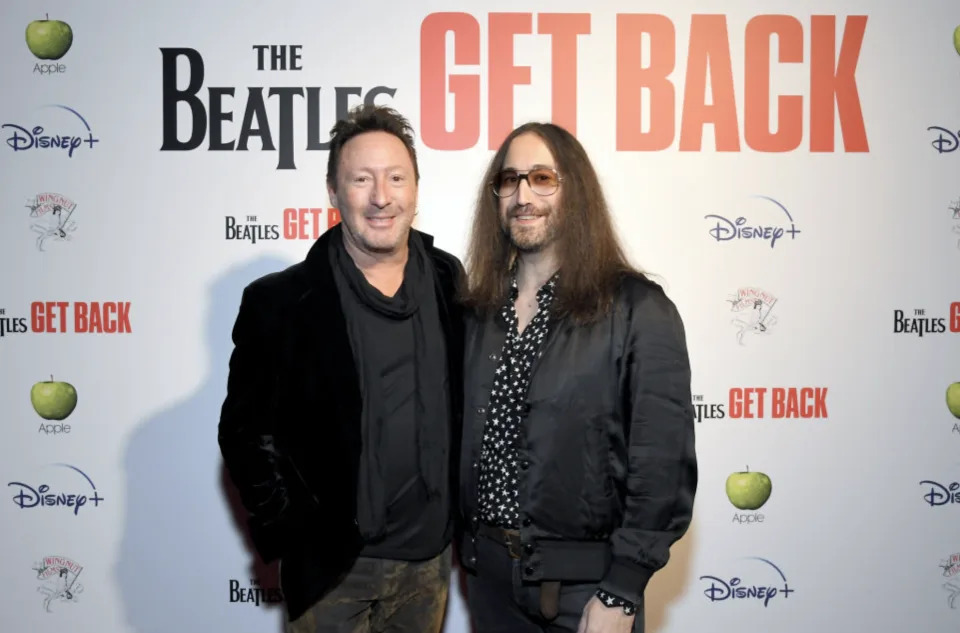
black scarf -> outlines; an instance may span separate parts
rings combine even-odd
[[[369,283],[353,261],[343,244],[342,225],[332,228],[330,255],[342,300],[348,297],[390,319],[412,319],[414,338],[414,356],[416,384],[415,408],[419,471],[428,495],[432,498],[440,496],[446,478],[449,446],[449,407],[446,356],[437,300],[437,281],[420,235],[411,229],[408,243],[409,253],[402,284],[393,298],[387,298]],[[377,332],[363,331],[358,319],[351,319],[347,310],[347,325],[363,396],[361,437],[363,444],[362,460],[358,480],[358,521],[361,533],[367,542],[374,542],[384,534],[386,523],[386,493],[379,451],[382,439],[381,385],[366,379],[365,350],[377,343]]]

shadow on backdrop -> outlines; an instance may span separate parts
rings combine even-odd
[[[220,408],[225,397],[229,356],[232,350],[231,333],[244,287],[256,278],[292,264],[269,256],[235,266],[211,283],[207,307],[206,338],[209,372],[197,389],[184,400],[148,419],[133,432],[123,461],[126,475],[125,525],[115,574],[129,628],[137,633],[169,633],[175,631],[227,631],[249,633],[282,631],[283,611],[280,605],[249,602],[231,602],[231,580],[253,597],[251,579],[259,579],[264,589],[277,585],[275,566],[266,567],[253,552],[246,530],[244,514],[229,479],[224,476],[217,436]]]

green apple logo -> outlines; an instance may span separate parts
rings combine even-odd
[[[953,39],[955,48],[960,55],[960,25],[955,30],[953,34]]]
[[[63,57],[71,47],[73,39],[73,33],[71,27],[65,22],[58,20],[49,20],[48,14],[46,19],[33,21],[27,26],[25,35],[28,48],[37,58],[47,60],[57,60]]]
[[[772,490],[772,483],[769,477],[761,472],[750,472],[748,467],[745,472],[737,472],[730,475],[726,481],[726,493],[733,506],[743,510],[756,510],[762,507],[769,498]]]
[[[960,382],[955,382],[948,386],[946,393],[946,401],[948,409],[955,417],[960,418]]]
[[[51,380],[37,383],[32,386],[30,394],[31,403],[35,411],[43,418],[47,420],[64,420],[72,413],[77,404],[78,396],[74,386],[66,382],[55,381],[51,375]]]

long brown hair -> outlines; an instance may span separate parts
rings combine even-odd
[[[607,204],[599,180],[583,146],[571,133],[556,124],[532,122],[516,128],[505,140],[489,164],[478,194],[466,262],[468,284],[462,300],[467,306],[486,314],[499,309],[507,298],[510,270],[516,261],[518,252],[501,226],[497,199],[490,184],[503,166],[505,156],[513,139],[525,133],[535,133],[549,148],[562,180],[562,208],[558,210],[560,228],[556,250],[559,260],[559,277],[551,310],[559,316],[569,316],[579,323],[594,321],[608,311],[623,275],[646,276],[629,263],[616,236]]]

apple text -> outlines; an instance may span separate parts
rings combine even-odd
[[[59,423],[57,424],[41,424],[38,430],[38,433],[42,433],[46,435],[69,434],[71,431],[71,425]]]
[[[36,63],[33,70],[34,74],[47,75],[60,74],[66,72],[66,66],[63,64],[46,64]]]
[[[762,523],[766,517],[761,513],[754,513],[750,514],[742,513],[735,513],[731,522],[736,524],[746,525],[758,523]]]

